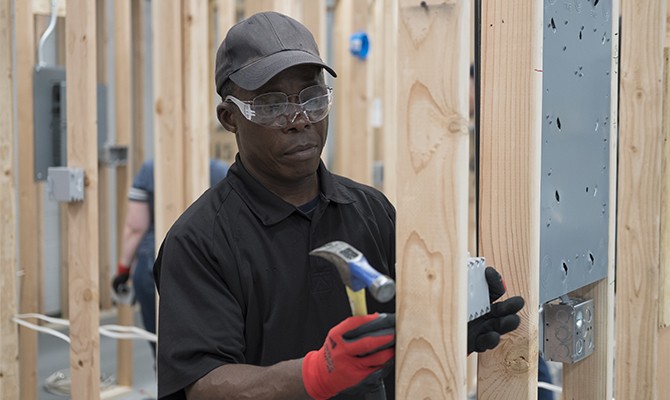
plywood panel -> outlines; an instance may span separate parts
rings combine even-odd
[[[397,252],[398,284],[397,305],[398,323],[396,357],[396,397],[400,399],[466,399],[466,302],[467,294],[466,257],[467,252],[468,96],[469,25],[470,9],[467,1],[428,1],[420,2],[400,0],[398,4],[397,130],[397,165],[387,166],[387,174],[397,174]]]
[[[538,325],[540,167],[542,40],[542,2],[510,2],[503,0],[481,2],[481,31],[480,164],[479,255],[486,257],[487,263],[496,267],[506,279],[509,295],[522,295],[527,303],[521,313],[522,325],[514,332],[505,336],[498,348],[479,355],[479,372],[478,395],[479,399],[518,399],[535,398],[537,391]]]

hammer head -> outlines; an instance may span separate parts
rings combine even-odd
[[[380,273],[371,266],[361,252],[346,242],[340,241],[333,241],[311,251],[309,254],[322,257],[335,265],[345,285],[354,291],[366,288],[374,298],[381,302],[387,302],[395,296],[395,282],[390,278]]]

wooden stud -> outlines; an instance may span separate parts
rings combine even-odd
[[[209,119],[213,111],[208,106],[210,102],[204,93],[211,93],[212,84],[213,80],[209,79],[208,66],[201,61],[208,59],[208,10],[207,3],[200,0],[183,0],[182,32],[183,36],[183,86],[184,158],[185,202],[183,210],[200,196],[209,186]]]
[[[36,15],[43,15],[47,16],[52,14],[51,6],[51,0],[32,0],[32,13]],[[57,0],[56,7],[56,12],[59,17],[65,17],[66,13],[66,0]]]
[[[116,196],[116,245],[115,254],[120,255],[127,210],[128,198],[128,192],[132,179],[131,174],[133,170],[132,161],[133,150],[131,146],[134,114],[132,109],[134,88],[131,84],[132,80],[131,13],[131,0],[113,0],[114,26],[112,33],[114,40],[114,94],[116,133],[116,145],[128,147],[128,164],[116,166],[115,192]],[[117,342],[117,381],[118,385],[127,387],[132,386],[133,376],[132,339],[124,339]],[[133,310],[131,304],[117,303],[117,320],[120,325],[134,326]],[[107,292],[110,286],[108,282],[110,274],[108,269],[104,277],[105,281],[102,286]],[[104,166],[105,176],[109,174],[110,166]],[[102,15],[106,15],[105,11],[100,11]],[[108,238],[108,231],[104,234]]]
[[[210,83],[208,87],[210,91],[213,86],[214,79],[215,56],[218,48],[228,31],[237,21],[237,9],[238,5],[235,0],[212,0],[210,9],[211,17],[211,23],[209,39],[208,64],[209,68],[208,77]],[[237,148],[235,135],[225,130],[221,125],[216,115],[216,107],[221,100],[217,93],[213,93],[209,96],[210,102],[208,110],[210,110],[208,115],[210,138],[210,157],[224,160],[229,163],[233,163]]]
[[[399,60],[398,51],[398,0],[391,0],[386,2],[384,9],[384,31],[383,44],[384,72],[384,87],[382,103],[384,141],[383,162],[385,173],[383,179],[383,189],[386,196],[390,199],[392,203],[397,204],[397,174],[388,172],[397,165],[397,150],[398,138],[397,117],[398,107],[397,103],[398,77],[398,64]]]
[[[74,400],[94,399],[100,396],[99,300],[98,251],[98,194],[97,135],[92,135],[97,129],[96,14],[96,3],[88,0],[68,0],[67,5],[67,77],[68,166],[82,168],[85,174],[84,189],[84,201],[70,203],[68,211],[69,224],[70,294],[70,317],[72,340],[70,348],[71,394]]]
[[[333,170],[337,173],[366,184],[372,184],[373,152],[373,132],[369,122],[370,100],[372,88],[372,81],[368,79],[370,74],[368,61],[356,58],[350,52],[349,48],[350,36],[357,32],[367,32],[368,8],[367,1],[345,0],[340,0],[337,4],[335,11],[334,41],[336,58],[334,67],[340,78],[335,81],[335,102],[334,106],[335,130],[334,136],[335,146],[335,151],[333,163]]]
[[[288,15],[298,20],[302,20],[302,9],[301,5],[303,1],[315,1],[313,0],[246,0],[245,17],[248,17],[256,13],[263,11],[274,11]]]
[[[466,399],[466,317],[467,277],[466,270],[467,238],[468,109],[469,5],[467,1],[417,1],[400,0],[398,13],[397,80],[397,162],[392,168],[398,179],[397,252],[397,304],[398,325],[396,353],[396,397],[402,399]]]
[[[17,131],[27,133],[18,136],[18,187],[19,263],[19,312],[24,313],[39,312],[39,273],[42,260],[42,241],[38,239],[42,237],[41,223],[43,216],[42,204],[43,188],[41,184],[36,183],[34,176],[34,145],[33,70],[36,60],[36,42],[34,30],[34,18],[30,1],[14,1],[15,26],[22,28],[15,30]],[[37,332],[21,326],[19,330],[20,378],[20,388],[21,398],[27,400],[37,399],[37,371],[38,339]]]
[[[181,0],[169,2],[152,2],[153,56],[153,66],[161,66],[153,70],[154,112],[154,141],[155,167],[154,171],[155,191],[155,229],[156,247],[160,245],[168,229],[185,208],[185,198],[186,188],[184,180],[183,127],[183,110],[182,35]]]
[[[144,78],[146,42],[145,34],[144,7],[144,0],[131,0],[131,35],[132,69],[132,136],[129,153],[130,176],[134,177],[139,171],[145,157],[144,145],[145,133],[145,114],[144,99],[145,93],[144,88],[145,78]]]
[[[663,138],[662,120],[663,88],[663,52],[665,32],[666,0],[651,0],[644,2],[622,1],[622,26],[626,28],[622,36],[620,68],[619,148],[617,228],[616,361],[616,398],[660,398],[656,383],[657,376],[667,380],[667,371],[659,371],[660,361],[668,358],[659,355],[659,310],[661,181]]]
[[[0,0],[0,185],[3,189],[0,193],[0,397],[4,399],[19,399],[18,334],[17,326],[11,319],[16,313],[16,269],[17,265],[16,248],[16,233],[17,225],[15,197],[16,196],[14,158],[14,110],[12,28],[12,0]]]
[[[60,261],[60,272],[59,281],[60,291],[59,295],[60,307],[60,316],[65,319],[69,318],[69,284],[68,277],[69,261],[67,256],[68,240],[67,204],[61,202],[58,206],[59,237]],[[56,64],[64,67],[66,63],[65,17],[58,17],[55,31],[56,39]]]
[[[480,398],[510,399],[535,398],[537,393],[539,275],[540,178],[542,83],[542,28],[543,8],[541,2],[525,2],[511,7],[509,2],[502,0],[481,2],[481,33],[480,170],[479,253],[505,277],[509,296],[522,295],[527,303],[521,313],[521,327],[504,337],[496,349],[479,354],[479,374],[478,391]]]
[[[132,97],[133,92],[132,83],[131,13],[130,0],[113,0],[114,20],[113,34],[114,42],[114,95],[116,130],[116,144],[120,146],[126,146],[131,154],[131,148],[133,124]],[[129,155],[129,164],[116,166],[116,179],[115,184],[116,192],[116,254],[120,254],[121,244],[123,240],[123,229],[127,212],[128,192],[132,179],[132,160]],[[105,285],[106,291],[110,285]]]
[[[663,134],[664,136],[663,145],[661,185],[662,192],[661,207],[661,235],[660,258],[659,315],[659,327],[666,328],[670,327],[670,139],[670,47],[664,47],[664,72],[663,115]]]
[[[108,309],[112,307],[110,276],[110,265],[111,243],[110,234],[110,192],[109,188],[110,176],[110,171],[109,167],[103,164],[99,164],[98,171],[98,184],[99,264],[100,298],[100,307],[103,309]],[[96,0],[96,38],[97,42],[96,49],[96,55],[97,81],[99,85],[107,86],[108,82],[107,70],[107,64],[108,46],[109,40],[107,32],[107,0]],[[101,129],[107,129],[106,126]]]

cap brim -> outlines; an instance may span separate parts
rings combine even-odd
[[[275,53],[259,60],[231,74],[229,78],[237,85],[242,88],[250,91],[258,89],[279,73],[288,68],[300,65],[315,65],[324,68],[331,76],[336,77],[335,71],[318,57],[304,51],[294,50],[288,50]]]

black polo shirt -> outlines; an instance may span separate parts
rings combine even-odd
[[[345,288],[334,266],[322,258],[308,255],[309,251],[333,240],[342,240],[359,249],[377,270],[395,278],[395,209],[380,191],[330,173],[322,163],[319,167],[320,200],[313,211],[307,215],[267,190],[246,171],[238,158],[231,167],[226,178],[202,195],[173,225],[161,246],[154,268],[156,283],[160,294],[158,360],[158,398],[184,398],[183,389],[222,364],[239,363],[266,366],[285,360],[302,358],[307,352],[320,348],[330,328],[352,314]],[[395,312],[394,301],[381,305],[368,295],[368,312]]]

